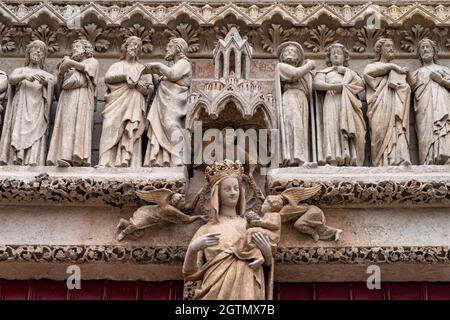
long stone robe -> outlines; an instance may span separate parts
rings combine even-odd
[[[73,68],[66,72],[62,85],[63,90],[59,98],[55,119],[55,123],[51,140],[47,161],[47,165],[57,165],[57,160],[63,160],[77,166],[89,166],[91,163],[91,153],[93,122],[93,118],[99,65],[97,60],[91,57],[80,62],[85,68],[84,73]]]
[[[299,80],[292,74],[296,68],[288,64],[282,63],[278,63],[276,69],[276,85],[275,83],[278,118],[278,125],[280,132],[280,142],[281,162],[285,165],[301,165],[306,162],[310,161],[310,142],[309,144],[310,135],[309,120],[310,104],[312,101],[312,73],[309,72]]]
[[[433,64],[435,65],[421,67],[413,74],[413,78],[417,81],[415,83],[414,102],[416,126],[418,141],[420,164],[446,164],[450,157],[450,90],[447,88],[430,79],[430,75],[432,71],[439,72],[445,74],[444,78],[450,81],[450,69],[444,66]]]
[[[343,83],[342,93],[337,93],[330,91],[316,91],[317,150],[319,164],[330,164],[348,166],[362,166],[364,161],[364,154],[366,127],[362,111],[362,104],[357,95],[364,89],[364,83],[357,73],[347,68],[344,75],[340,74],[331,67],[317,72],[315,77],[329,84]]]
[[[146,96],[140,92],[135,88],[129,88],[127,82],[112,84],[107,84],[108,88],[108,92],[105,98],[105,106],[102,113],[103,117],[103,124],[100,142],[100,154],[99,165],[111,167],[142,167],[142,135],[145,129]],[[123,61],[112,64],[105,77],[124,75],[130,76],[134,79],[144,79],[151,84],[150,75],[143,75],[144,65],[139,63],[129,64]]]
[[[5,83],[4,87],[0,87],[0,113],[3,109],[3,108],[1,104],[2,100],[6,94],[7,90],[7,75],[4,71],[0,70],[0,80],[5,82]]]
[[[201,280],[201,286],[196,289],[194,299],[218,300],[258,300],[271,299],[272,289],[270,286],[272,279],[267,278],[264,267],[260,266],[254,270],[248,265],[251,261],[239,259],[234,250],[235,245],[241,238],[246,236],[246,222],[244,218],[240,216],[230,218],[221,219],[218,223],[209,223],[200,227],[192,239],[193,240],[207,233],[214,232],[220,233],[219,244],[215,246],[208,247],[198,253],[198,265],[201,266],[197,272],[185,275],[185,280],[196,281]]]
[[[183,149],[181,144],[177,144],[177,142],[184,143],[184,135],[183,135],[184,123],[187,111],[187,105],[192,79],[192,70],[190,62],[182,58],[174,64],[172,68],[180,67],[183,71],[183,73],[178,81],[173,82],[163,77],[152,103],[147,118],[149,123],[148,136],[149,140],[145,156],[144,166],[161,166],[180,165],[184,164],[181,152]]]
[[[23,80],[17,85],[12,86],[8,96],[8,101],[0,143],[0,164],[4,165],[8,164],[23,165],[45,165],[45,157],[50,108],[51,106],[55,82],[53,75],[41,69],[35,69],[28,67],[23,67],[14,70],[11,75],[11,78],[28,73],[33,74],[37,73],[44,76],[49,83],[45,86],[36,81]]]
[[[411,88],[404,79],[396,90],[388,86],[390,81],[399,78],[398,74],[394,71],[390,71],[388,74],[377,77],[372,77],[367,73],[383,67],[384,63],[380,62],[375,62],[367,65],[364,71],[364,77],[366,84],[366,94],[368,106],[368,115],[371,138],[371,149],[372,163],[376,166],[384,166],[406,164],[410,164],[409,143],[409,113]]]

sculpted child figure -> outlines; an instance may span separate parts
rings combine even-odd
[[[266,198],[261,208],[261,216],[253,211],[247,212],[245,216],[247,221],[247,229],[244,237],[241,238],[235,246],[236,254],[240,259],[247,260],[254,260],[248,265],[253,268],[257,268],[265,262],[264,256],[259,248],[254,243],[253,237],[256,233],[260,233],[265,236],[269,241],[273,250],[275,250],[280,239],[281,229],[281,217],[279,212],[283,207],[283,198],[280,196],[269,195]]]

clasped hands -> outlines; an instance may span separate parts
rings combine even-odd
[[[31,82],[38,81],[41,85],[46,86],[48,83],[48,81],[45,76],[44,76],[40,74],[37,73],[33,74],[29,74],[25,75],[23,79],[28,81]]]

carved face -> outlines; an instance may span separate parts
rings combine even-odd
[[[298,65],[300,61],[301,57],[299,52],[297,48],[291,45],[288,45],[283,51],[282,58],[283,56],[283,62],[293,65]]]
[[[341,66],[343,65],[345,60],[345,56],[343,51],[341,48],[337,47],[333,47],[331,50],[330,55],[330,61],[333,67],[334,66]]]
[[[383,43],[381,50],[381,56],[387,60],[388,61],[392,60],[394,57],[394,45],[392,41],[387,41]]]
[[[429,62],[433,60],[434,54],[434,50],[431,44],[427,41],[422,41],[419,48],[419,53],[421,58],[423,62]]]
[[[78,41],[77,41],[72,44],[72,59],[77,61],[81,61],[83,58],[85,54],[85,50],[83,45]]]
[[[261,212],[263,213],[270,212],[279,212],[283,207],[283,200],[281,196],[279,195],[270,195],[268,196],[267,196],[261,208]]]
[[[166,50],[165,60],[170,61],[172,61],[174,58],[177,52],[177,48],[175,42],[171,40],[167,45]]]
[[[177,193],[176,193],[171,197],[170,201],[170,205],[174,206],[178,206],[178,203],[179,205],[183,197],[181,194]]]
[[[238,203],[239,199],[240,192],[239,183],[238,179],[234,177],[226,177],[220,184],[220,190],[219,194],[220,204],[221,205],[228,207],[236,207]]]
[[[137,58],[139,53],[139,43],[136,41],[129,41],[126,48],[126,54],[128,58]]]
[[[33,46],[30,50],[29,55],[29,59],[31,64],[40,64],[43,60],[45,56],[44,48],[43,48],[39,46]]]

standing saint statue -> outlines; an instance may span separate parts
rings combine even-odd
[[[146,72],[145,67],[139,60],[139,56],[142,50],[142,43],[141,39],[135,36],[128,37],[122,46],[123,55],[119,61],[111,65],[106,74],[104,79],[108,89],[107,95],[105,97],[105,106],[102,113],[103,117],[103,124],[99,152],[99,166],[114,167],[142,167],[142,135],[145,129],[145,115],[147,103],[147,97],[152,95],[153,90],[153,85],[152,76]]]
[[[313,86],[316,91],[317,149],[318,164],[326,164],[344,166],[362,166],[364,161],[364,154],[366,127],[362,110],[362,104],[358,97],[359,93],[364,90],[364,82],[357,73],[348,68],[349,52],[342,44],[336,43],[329,46],[326,50],[326,61],[328,68],[318,71],[314,78]]]
[[[368,108],[368,116],[371,138],[371,159],[374,166],[383,166],[410,165],[409,142],[409,114],[411,89],[407,81],[409,72],[407,68],[403,68],[395,64],[390,62],[394,57],[394,45],[392,39],[380,38],[375,42],[375,49],[376,57],[375,61],[367,65],[364,71],[364,77],[366,84],[366,92]]]
[[[59,65],[58,72],[58,80],[57,92],[61,92],[58,102],[54,127],[47,159],[47,165],[68,166],[91,166],[91,152],[93,121],[99,64],[97,60],[93,58],[94,48],[88,41],[83,39],[74,41],[72,47],[72,56],[64,58]]]
[[[300,44],[293,42],[284,42],[278,49],[278,56],[279,62],[276,67],[276,75],[275,84],[278,118],[278,125],[280,130],[281,142],[281,161],[284,166],[297,166],[305,164],[310,161],[310,136],[309,132],[310,110],[310,106],[312,106],[312,84],[313,76],[311,71],[316,67],[314,61],[304,61],[304,52]]]
[[[414,90],[414,98],[416,128],[418,140],[419,154],[419,160],[420,164],[450,164],[450,68],[437,64],[437,46],[432,40],[425,38],[418,43],[418,56],[422,64],[422,66],[412,74],[412,86]]]
[[[187,111],[187,104],[192,81],[192,66],[187,56],[188,45],[184,39],[180,38],[175,38],[170,40],[167,46],[165,59],[173,63],[170,67],[158,62],[150,63],[145,66],[152,72],[161,76],[161,80],[147,117],[149,123],[148,136],[149,140],[144,162],[144,166],[178,166],[184,164],[182,152],[184,150],[183,145],[185,143],[183,134],[184,122]]]
[[[26,46],[26,57],[25,66],[14,70],[9,77],[9,81],[11,88],[8,98],[8,102],[4,120],[4,124],[0,141],[0,164],[4,165],[8,164],[21,165],[45,165],[46,148],[50,109],[54,90],[55,82],[54,76],[42,69],[47,55],[47,47],[45,43],[39,40],[35,40]]]

